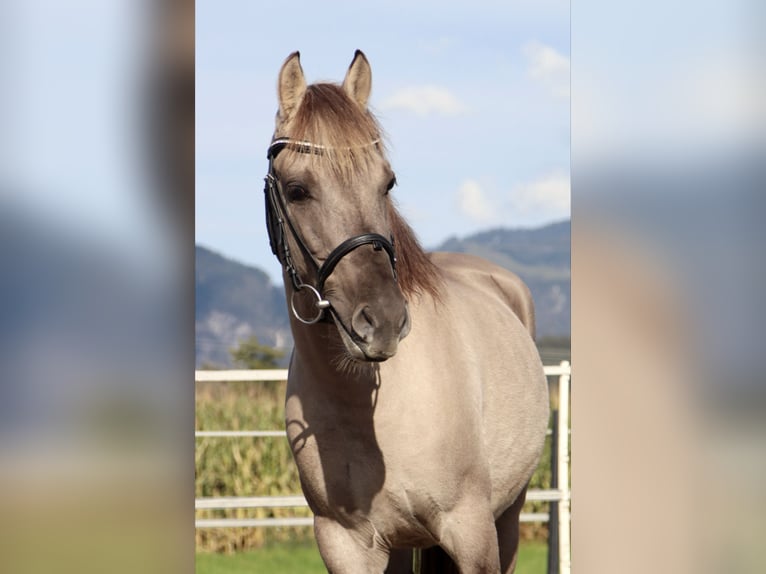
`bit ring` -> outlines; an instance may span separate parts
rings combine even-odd
[[[321,320],[324,314],[324,310],[330,307],[330,302],[322,297],[318,290],[314,286],[302,283],[296,287],[291,296],[291,309],[294,317],[302,323],[308,325],[314,324]],[[303,318],[298,312],[295,305],[294,299],[297,292],[305,288],[309,289],[317,299],[315,305],[318,309],[318,313],[315,317],[308,319]]]

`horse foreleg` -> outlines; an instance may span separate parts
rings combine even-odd
[[[390,553],[388,565],[385,571],[385,574],[413,574],[413,551],[410,549],[392,549]]]
[[[381,542],[371,526],[364,531],[360,531],[348,529],[332,519],[320,516],[314,516],[314,527],[315,535],[321,556],[330,574],[353,574],[362,573],[383,574],[389,562],[389,550]]]
[[[500,570],[499,554],[497,536],[494,519],[487,503],[481,504],[474,500],[465,500],[462,504],[448,513],[442,521],[438,539],[440,545],[450,556],[456,564],[461,574],[498,574]]]
[[[519,517],[525,501],[526,491],[526,486],[511,506],[504,511],[496,521],[496,526],[500,556],[500,570],[502,574],[512,574],[515,570],[518,555],[519,539]]]

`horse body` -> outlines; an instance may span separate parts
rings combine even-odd
[[[411,303],[412,329],[394,357],[383,363],[346,370],[327,361],[327,348],[333,348],[334,329],[328,325],[324,331],[294,324],[298,337],[290,368],[286,406],[287,431],[301,475],[304,492],[316,516],[321,517],[339,547],[346,549],[348,538],[366,550],[363,565],[380,553],[379,563],[386,565],[388,548],[447,546],[449,554],[459,554],[459,542],[471,545],[469,563],[480,564],[476,557],[498,552],[494,523],[523,491],[538,462],[547,426],[548,399],[546,382],[534,343],[508,301],[522,300],[519,310],[528,309],[528,301],[516,291],[503,291],[499,285],[517,285],[515,275],[474,258],[439,253],[432,256],[444,275],[443,301],[436,303],[428,297]],[[351,564],[349,571],[375,571],[359,568]],[[482,533],[478,540],[470,540],[470,533]]]
[[[526,487],[542,452],[548,417],[547,384],[534,342],[534,313],[530,293],[516,275],[475,257],[442,253],[425,255],[383,191],[392,172],[381,152],[366,146],[362,176],[325,168],[320,156],[332,147],[308,143],[295,114],[321,115],[323,97],[335,102],[332,88],[306,89],[297,53],[288,58],[279,76],[280,110],[275,138],[297,131],[302,139],[286,156],[270,157],[273,194],[284,194],[291,198],[278,206],[270,224],[272,244],[285,269],[285,293],[293,309],[291,323],[295,344],[289,371],[286,404],[286,428],[305,495],[315,515],[315,533],[322,556],[330,572],[410,572],[407,548],[441,546],[462,572],[513,572],[518,538],[518,519]],[[327,115],[337,121],[339,108],[351,114],[365,110],[370,84],[367,60],[358,52],[343,84],[351,107],[341,94]],[[352,139],[363,118],[354,116],[339,137]],[[344,149],[360,150],[360,142],[376,140],[372,131]],[[326,320],[308,321],[314,304]],[[307,278],[318,278],[319,289],[305,287]],[[354,156],[348,165],[360,168],[359,157]]]

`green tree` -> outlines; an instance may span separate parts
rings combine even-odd
[[[247,369],[267,369],[278,368],[278,360],[284,356],[284,352],[265,345],[260,344],[256,336],[252,336],[247,339],[240,342],[239,346],[229,351],[236,366]]]

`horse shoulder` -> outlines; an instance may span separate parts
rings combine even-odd
[[[530,334],[533,340],[535,337],[535,313],[534,304],[531,293],[528,287],[519,276],[508,270],[479,257],[461,253],[434,252],[430,254],[431,261],[444,272],[469,284],[475,289],[489,291],[498,295],[516,315]]]

